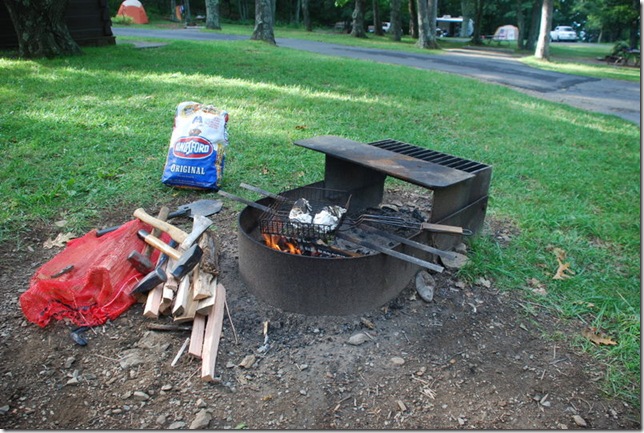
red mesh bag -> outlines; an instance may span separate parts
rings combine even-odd
[[[20,296],[20,304],[24,314],[28,320],[42,327],[46,326],[52,318],[59,320],[67,318],[80,326],[94,326],[102,324],[117,317],[131,307],[137,301],[130,293],[134,287],[144,276],[135,269],[126,258],[132,250],[143,251],[146,243],[137,236],[137,230],[143,229],[149,232],[151,227],[136,219],[126,223],[114,231],[97,238],[95,229],[81,237],[68,242],[66,248],[51,260],[39,268],[31,278],[29,289]],[[72,270],[57,277],[51,277],[72,264]],[[155,249],[150,259],[155,263],[161,253]],[[169,237],[164,233],[160,238],[169,243]]]

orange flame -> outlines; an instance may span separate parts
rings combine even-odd
[[[278,235],[262,234],[265,244],[271,248],[278,250],[278,251],[287,252],[291,254],[302,255],[301,249],[294,243],[290,241],[286,238]]]

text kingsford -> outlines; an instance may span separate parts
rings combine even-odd
[[[180,158],[195,159],[201,159],[209,157],[213,152],[213,147],[210,142],[202,137],[194,136],[184,137],[177,140],[174,145],[173,150],[174,155]]]

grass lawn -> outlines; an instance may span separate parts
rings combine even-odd
[[[471,264],[461,271],[464,279],[486,275],[501,290],[519,291],[526,298],[525,315],[533,308],[546,308],[579,324],[580,333],[565,337],[570,344],[591,353],[608,366],[605,389],[639,407],[640,371],[640,127],[615,117],[597,114],[537,99],[506,88],[448,74],[278,49],[252,40],[229,42],[170,42],[161,48],[137,49],[128,44],[86,49],[83,56],[50,60],[24,61],[0,56],[0,141],[8,151],[0,162],[1,183],[0,240],[18,246],[33,224],[54,227],[55,220],[68,220],[65,230],[80,235],[95,227],[101,213],[116,207],[149,209],[186,192],[165,187],[160,182],[177,103],[188,100],[212,103],[230,113],[230,137],[223,188],[237,194],[242,180],[277,192],[322,179],[323,155],[293,146],[293,140],[329,134],[364,142],[391,138],[493,165],[488,218],[514,228],[518,234],[507,247],[488,235],[474,240]],[[585,326],[597,327],[618,344],[596,347],[580,334]],[[557,255],[570,265],[569,278],[553,279],[558,266]]]
[[[438,42],[441,49],[447,50],[451,49],[468,48],[495,50],[502,50],[520,57],[523,62],[533,67],[567,73],[600,78],[607,78],[640,82],[640,67],[623,67],[608,65],[597,58],[603,58],[612,51],[614,43],[574,43],[550,43],[551,62],[545,62],[535,59],[532,52],[518,50],[516,42],[491,43],[478,47],[471,46],[469,39],[461,38],[440,38]],[[301,39],[369,48],[386,49],[409,52],[427,53],[427,50],[416,47],[416,40],[407,35],[398,42],[392,41],[388,35],[382,36],[368,34],[366,38],[355,38],[345,33],[325,28],[316,28],[311,32],[306,32],[300,28],[283,26],[277,26],[274,32],[276,38],[282,38]],[[253,24],[222,23],[222,30],[209,30],[204,28],[200,31],[249,36],[253,33]],[[183,28],[183,24],[173,23],[167,20],[152,18],[150,24],[133,26],[144,28]],[[433,50],[437,55],[441,50]]]

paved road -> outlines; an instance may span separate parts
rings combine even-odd
[[[640,101],[640,83],[586,77],[540,70],[526,65],[509,55],[473,50],[446,50],[439,54],[408,53],[399,51],[363,48],[294,39],[276,38],[278,46],[329,55],[401,65],[423,69],[436,70],[475,78],[483,81],[507,86],[543,99],[565,104],[591,111],[615,115],[641,126]],[[118,36],[143,37],[166,39],[201,40],[246,40],[250,37],[206,32],[194,29],[158,30],[154,29],[112,28],[118,42]]]

